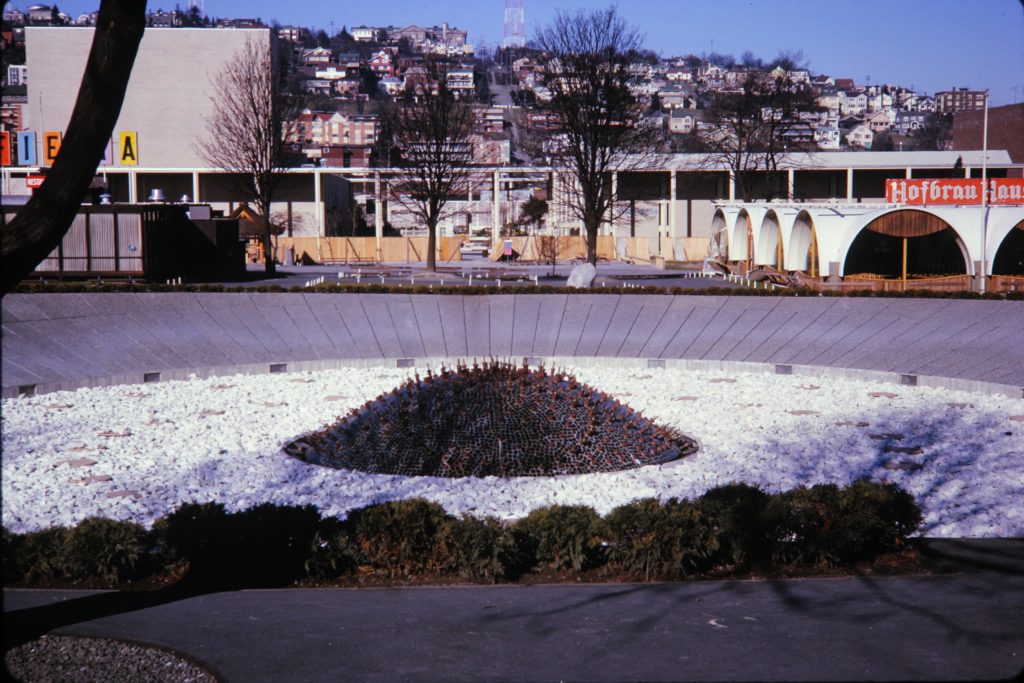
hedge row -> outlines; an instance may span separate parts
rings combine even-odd
[[[643,499],[618,507],[603,518],[586,506],[552,506],[539,509],[511,524],[493,518],[453,517],[438,504],[419,499],[375,505],[353,511],[345,521],[322,517],[314,508],[266,504],[231,514],[220,503],[186,504],[156,522],[150,530],[133,523],[91,517],[72,528],[56,528],[24,534],[2,533],[4,585],[88,582],[120,586],[175,570],[187,570],[186,578],[204,585],[242,587],[284,585],[304,579],[329,580],[359,572],[398,577],[455,575],[478,581],[512,581],[529,572],[549,570],[579,572],[598,569],[625,573],[644,580],[687,578],[714,571],[777,567],[781,565],[822,566],[850,565],[903,549],[922,516],[911,495],[893,485],[860,481],[848,486],[818,485],[770,495],[753,486],[734,484],[712,490],[694,501]]]
[[[322,284],[311,287],[300,286],[262,285],[247,287],[228,284],[198,284],[172,285],[138,282],[98,282],[94,281],[54,282],[25,281],[13,290],[20,293],[80,293],[177,292],[208,293],[212,292],[311,293],[451,294],[468,296],[504,294],[618,294],[732,296],[919,298],[997,300],[1024,300],[1024,291],[982,294],[965,291],[950,292],[925,290],[899,291],[856,290],[819,292],[805,288],[771,289],[737,287],[731,288],[717,286],[697,288],[642,286],[626,288],[613,286],[580,289],[542,285],[538,286],[508,283],[501,287],[491,286],[452,286],[357,284],[350,283]]]

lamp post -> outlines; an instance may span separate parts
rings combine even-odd
[[[979,286],[980,293],[985,294],[987,283],[987,222],[989,210],[987,178],[987,138],[988,116],[988,89],[985,93],[983,123],[983,147],[982,170],[982,191],[981,195],[982,207],[982,234],[981,265],[982,271]]]

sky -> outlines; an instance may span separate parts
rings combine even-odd
[[[812,72],[853,79],[858,83],[895,83],[931,94],[956,87],[989,89],[992,106],[1024,102],[1024,0],[710,0],[622,0],[616,4],[619,13],[645,37],[645,47],[665,56],[714,52],[740,57],[746,50],[768,61],[782,51],[802,51]],[[199,0],[206,14],[212,17],[258,17],[264,21],[338,31],[344,26],[450,25],[468,31],[468,42],[493,48],[502,41],[504,0],[392,0],[377,3],[361,1]],[[557,12],[607,8],[610,2],[598,0],[523,0],[528,39]],[[58,7],[72,16],[98,8],[98,0],[64,0]],[[188,0],[149,0],[149,10],[188,7]],[[10,3],[24,10],[30,2]]]

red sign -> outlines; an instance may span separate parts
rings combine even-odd
[[[988,200],[991,205],[1019,205],[1024,204],[1024,178],[1003,178],[989,180],[989,196]]]
[[[43,183],[46,177],[45,175],[29,175],[25,177],[26,183],[26,187],[30,189],[35,189],[40,187]]]
[[[886,203],[921,206],[928,205],[982,205],[982,179],[889,179],[886,184]],[[992,205],[1003,205],[1024,204],[1024,178],[994,178],[987,180],[988,190],[988,203]]]

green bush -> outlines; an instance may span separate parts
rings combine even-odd
[[[672,499],[660,504],[656,499],[650,498],[633,502],[615,509],[606,518],[610,540],[609,561],[626,571],[645,575],[643,579],[685,577],[709,568],[717,548],[717,541],[714,531],[697,506],[689,502]]]
[[[870,560],[882,553],[900,549],[905,546],[907,537],[918,527],[921,519],[920,509],[910,494],[893,485],[859,481],[842,489],[830,484],[803,487],[775,495],[766,507],[766,524],[772,545],[771,557],[774,561],[806,565],[829,565],[850,564],[862,560]]]
[[[512,528],[491,517],[481,519],[465,515],[449,525],[449,540],[448,544],[453,568],[460,576],[476,580],[486,580],[493,583],[499,580],[513,578],[529,568],[525,564],[516,535]]]
[[[356,546],[360,564],[387,571],[391,576],[410,575],[419,572],[442,571],[450,567],[451,559],[446,544],[453,518],[438,504],[421,499],[415,499],[369,506],[350,512],[347,526]]]
[[[127,582],[151,573],[153,566],[149,552],[149,535],[145,528],[138,524],[90,516],[68,531],[65,536],[62,551],[65,577],[74,580],[95,578],[111,585]]]
[[[769,535],[770,557],[776,563],[807,565],[834,565],[839,561],[834,540],[834,530],[840,519],[839,498],[839,488],[831,483],[809,487],[801,487],[772,496],[765,510],[765,524]]]
[[[557,570],[571,568],[577,571],[598,566],[604,562],[603,542],[606,531],[602,518],[592,508],[585,506],[566,506],[554,505],[533,511],[514,525],[520,535],[520,548],[531,565],[541,564]]]
[[[717,547],[713,557],[714,562],[747,566],[765,560],[769,550],[768,537],[763,521],[765,508],[770,497],[754,485],[735,483],[709,490],[696,501],[696,505],[711,527]]]
[[[255,586],[284,585],[304,577],[306,564],[312,554],[314,540],[320,524],[320,513],[312,506],[285,506],[265,503],[230,515],[228,522],[235,534],[238,551],[233,560],[235,574],[241,584]]]
[[[210,502],[201,504],[193,503],[183,504],[173,512],[155,522],[153,528],[154,537],[171,561],[188,562],[188,575],[191,580],[203,583],[221,583],[230,581],[239,549],[238,539],[232,528],[231,520],[223,504]]]
[[[321,520],[312,538],[310,554],[304,565],[305,574],[311,578],[326,579],[335,578],[349,573],[357,567],[357,553],[345,523],[335,518],[328,517]]]
[[[922,517],[920,508],[910,494],[891,483],[884,484],[860,480],[843,489],[839,494],[840,519],[835,531],[836,553],[841,561],[847,563],[872,559],[881,554],[902,550],[906,547],[908,536],[919,527]]]
[[[32,583],[62,581],[65,577],[63,546],[70,531],[62,526],[23,534],[12,534],[5,544],[4,553],[4,584],[20,582]]]

